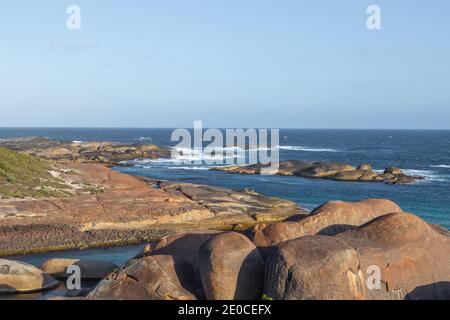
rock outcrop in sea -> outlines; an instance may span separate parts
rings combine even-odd
[[[326,179],[351,182],[382,182],[392,184],[405,184],[413,182],[417,180],[423,180],[423,177],[406,175],[401,169],[394,167],[387,168],[381,173],[373,171],[372,166],[368,164],[362,164],[357,167],[352,166],[348,164],[333,162],[313,162],[298,160],[288,160],[278,162],[278,169],[271,173],[286,176],[295,176],[307,178]],[[255,164],[254,165],[219,167],[212,168],[212,170],[241,174],[261,174],[262,170],[269,167],[269,165]]]

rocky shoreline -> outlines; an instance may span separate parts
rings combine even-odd
[[[22,152],[42,158],[51,160],[76,162],[83,163],[97,163],[109,166],[118,165],[122,162],[142,158],[148,159],[169,158],[171,154],[171,148],[157,146],[153,144],[139,143],[131,144],[124,144],[113,142],[98,141],[74,142],[69,143],[50,139],[43,137],[22,137],[18,138],[6,139],[0,140],[0,147]]]
[[[58,250],[139,243],[184,230],[215,229],[229,230],[240,229],[263,222],[281,220],[289,216],[307,213],[293,202],[276,198],[264,196],[247,190],[237,191],[224,188],[184,183],[178,183],[134,177],[112,170],[103,165],[82,163],[59,163],[65,174],[59,177],[64,184],[70,186],[89,185],[96,192],[84,192],[61,198],[32,198],[16,199],[8,198],[0,199],[0,256]]]
[[[74,264],[82,268],[82,278],[99,281],[92,291],[75,293],[78,299],[230,300],[282,299],[450,299],[450,231],[442,227],[428,224],[417,216],[403,211],[397,204],[385,199],[371,199],[354,202],[330,201],[308,213],[292,201],[261,195],[248,190],[237,191],[225,188],[131,176],[112,170],[107,166],[142,157],[161,157],[167,150],[145,145],[124,146],[107,143],[83,143],[65,144],[42,138],[23,138],[0,142],[1,146],[17,151],[3,151],[1,160],[21,159],[19,163],[3,165],[0,177],[4,189],[20,187],[19,197],[0,196],[0,256],[148,242],[142,252],[122,266],[89,260],[51,259],[38,268],[15,261],[0,259],[0,294],[14,294],[50,290],[59,285],[69,267]],[[407,176],[396,168],[391,168],[379,175],[366,164],[356,168],[344,164],[295,161],[281,162],[278,174],[340,180],[407,183],[420,178]],[[45,190],[37,189],[35,182],[20,174],[23,165],[34,166],[40,164],[31,171],[47,183]],[[261,166],[225,167],[226,172],[253,174],[260,173]]]
[[[342,163],[330,162],[316,162],[297,160],[288,160],[286,161],[280,161],[277,169],[269,173],[285,176],[296,176],[305,178],[322,179],[326,179],[338,181],[355,182],[379,182],[391,184],[406,184],[425,179],[423,177],[406,175],[401,169],[394,167],[387,168],[381,173],[375,172],[370,164],[362,164],[357,167]],[[263,169],[268,169],[269,165],[254,164],[256,165],[215,167],[210,170],[241,174],[261,174]]]
[[[20,293],[53,289],[57,284],[56,279],[67,279],[67,270],[72,264],[80,267],[83,280],[99,279],[98,284],[91,290],[52,299],[66,299],[199,300],[229,300],[286,299],[351,300],[450,299],[450,233],[446,229],[428,224],[417,216],[405,212],[392,201],[380,199],[369,199],[358,202],[333,201],[318,207],[309,215],[292,216],[282,222],[261,224],[250,228],[243,232],[205,230],[177,233],[149,243],[143,251],[122,266],[90,260],[52,259],[44,263],[40,269],[10,260],[0,260],[0,293]]]

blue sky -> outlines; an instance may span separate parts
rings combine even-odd
[[[413,0],[380,1],[346,0],[339,1],[263,0],[152,0],[72,0],[68,1],[48,0],[0,0],[0,126],[105,127],[191,127],[194,120],[203,120],[205,127],[334,128],[450,128],[450,0],[421,1]],[[66,7],[71,4],[80,5],[82,17],[82,30],[70,32],[66,27]],[[382,31],[369,31],[366,27],[366,7],[372,3],[381,7]]]

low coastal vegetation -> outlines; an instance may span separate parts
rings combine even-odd
[[[80,178],[80,173],[74,170],[67,164],[57,163],[52,160],[43,159],[32,155],[0,147],[0,199],[5,198],[26,199],[57,199],[80,195],[85,195],[103,193],[105,188],[100,184],[92,183],[83,178]],[[0,206],[0,213],[2,212]]]
[[[39,198],[46,197],[57,197],[66,196],[69,194],[63,190],[68,188],[62,181],[51,174],[52,168],[51,163],[33,156],[17,152],[0,147],[0,197],[24,198],[27,197]]]

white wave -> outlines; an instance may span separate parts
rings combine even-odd
[[[406,175],[423,177],[425,179],[423,180],[419,180],[416,182],[427,181],[439,181],[437,182],[447,181],[448,176],[444,175],[441,175],[432,170],[418,169],[402,169],[402,170]],[[373,169],[373,171],[379,174],[381,174],[385,171],[382,169]]]
[[[446,176],[437,174],[436,172],[432,170],[410,169],[403,169],[403,171],[406,175],[423,177],[426,179],[424,180],[433,181],[438,181],[442,182],[443,181],[447,181]]]
[[[184,162],[197,161],[207,161],[220,162],[225,159],[230,159],[241,158],[245,157],[243,153],[235,153],[234,151],[240,149],[236,147],[230,147],[234,149],[232,153],[223,152],[219,152],[216,150],[225,150],[228,148],[205,148],[205,150],[192,149],[180,148],[176,148],[177,153],[172,161],[180,161]]]
[[[139,139],[137,140],[142,141],[146,141],[146,140],[150,141],[153,139],[150,137],[139,137]]]
[[[156,159],[148,159],[148,162],[146,163],[171,163],[175,161],[169,158],[158,158]]]
[[[243,151],[245,150],[241,148],[236,146],[222,147],[216,146],[214,147],[208,147],[204,148],[205,151],[212,152],[230,151]]]
[[[158,164],[169,163],[171,164],[175,162],[171,159],[166,159],[163,158],[159,159],[138,159],[123,161],[119,162],[120,165],[131,166],[148,169],[149,168],[151,168],[150,164]]]
[[[279,146],[279,149],[284,150],[296,151],[315,152],[339,152],[339,150],[328,148],[313,148],[301,146]]]
[[[450,165],[432,165],[429,167],[438,168],[446,168],[450,169]]]
[[[176,167],[168,167],[168,169],[173,170],[198,170],[202,171],[209,170],[209,167],[204,167],[196,166],[192,167],[184,166],[180,166]]]
[[[84,141],[79,140],[76,140],[72,141],[72,143],[76,144],[80,144],[84,142]]]

